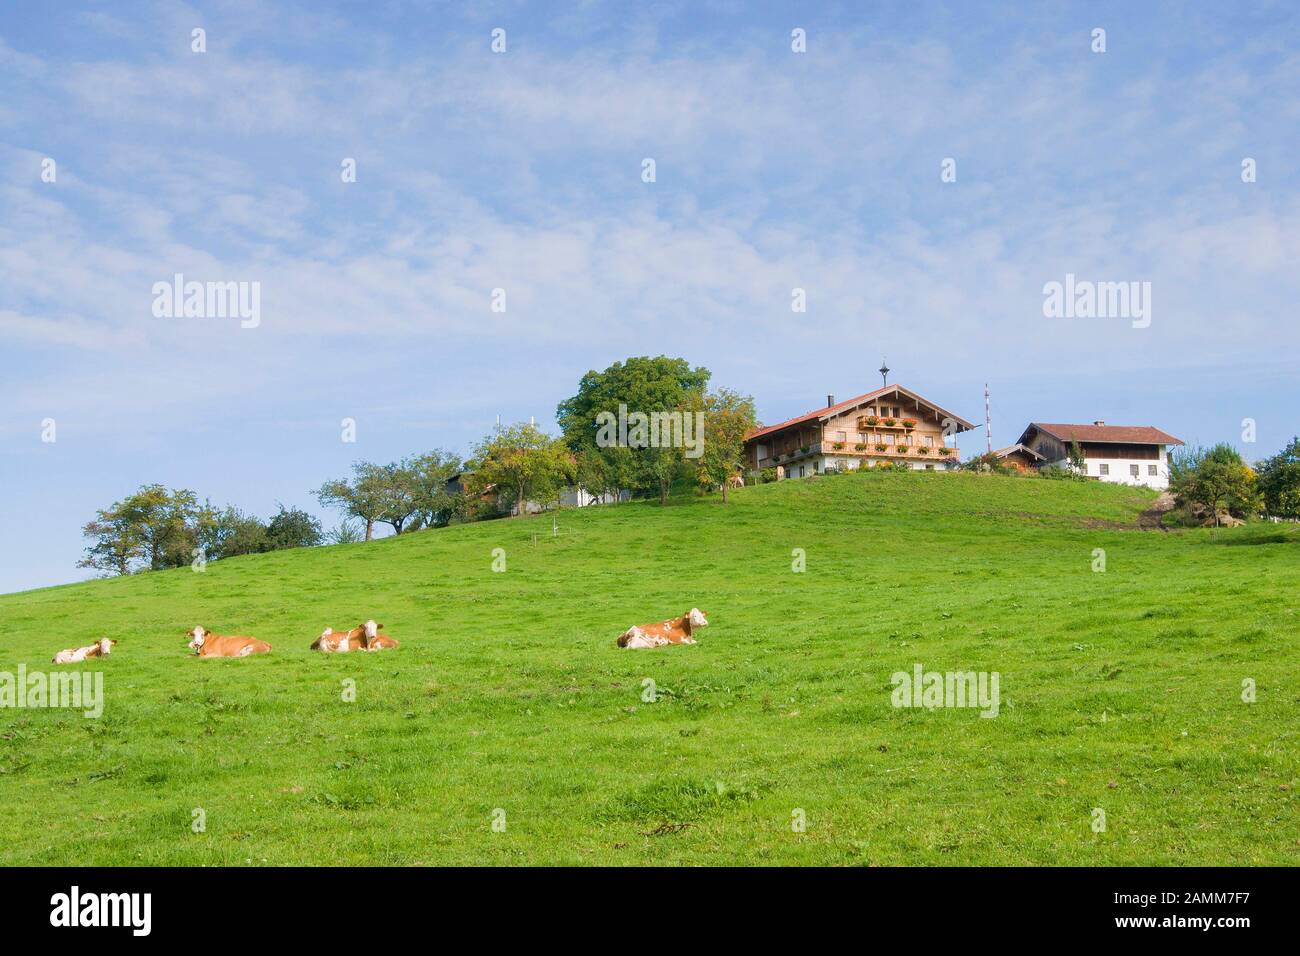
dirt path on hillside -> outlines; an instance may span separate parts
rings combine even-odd
[[[1162,524],[1162,516],[1175,507],[1175,500],[1172,493],[1165,491],[1152,503],[1151,507],[1140,513],[1137,520],[1138,527],[1143,530],[1159,530],[1165,532],[1169,530]]]

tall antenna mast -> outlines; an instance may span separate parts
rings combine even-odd
[[[987,451],[992,454],[991,425],[990,394],[988,383],[986,383],[984,391],[986,411],[986,431]]]
[[[882,356],[882,365],[878,371],[882,374],[882,387],[887,385],[887,376],[890,370],[886,364],[884,359]]]

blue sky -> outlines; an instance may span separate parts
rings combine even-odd
[[[1153,424],[1194,443],[1233,441],[1252,459],[1272,453],[1299,428],[1300,192],[1300,15],[1293,4],[1043,3],[1025,10],[975,3],[788,4],[14,3],[0,8],[0,592],[80,579],[81,524],[140,484],[157,481],[267,516],[279,501],[321,512],[309,491],[359,458],[387,460],[439,446],[465,452],[501,417],[547,424],[584,372],[630,355],[672,353],[712,369],[715,383],[752,393],[767,423],[873,388],[883,354],[900,382],[972,420],[982,420],[983,384],[992,386],[995,446],[1013,442],[1028,420]],[[260,282],[261,322],[153,317],[151,286],[180,272],[192,279]],[[1152,283],[1152,321],[1044,318],[1042,285],[1066,277]],[[792,288],[807,289],[808,312],[791,313]],[[342,418],[357,420],[356,444],[339,441]],[[1257,443],[1241,444],[1241,420],[1257,420]],[[791,29],[807,30],[807,53],[791,52]],[[506,289],[507,312],[490,311],[492,289]],[[940,163],[955,158],[957,182],[940,182]],[[207,53],[191,52],[193,28],[206,30]],[[357,160],[357,182],[340,181],[345,157]],[[506,30],[506,53],[491,52],[491,30]],[[1093,28],[1106,29],[1106,53],[1091,52]],[[1240,181],[1245,157],[1257,161],[1257,182]],[[57,441],[41,442],[43,419],[56,420]],[[656,160],[656,182],[641,181],[643,158]],[[56,182],[41,181],[43,159],[56,160]],[[963,436],[963,453],[984,444],[979,433]]]

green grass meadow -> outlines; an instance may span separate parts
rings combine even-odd
[[[146,865],[439,864],[1255,865],[1300,863],[1300,593],[1300,533],[1271,525],[1164,533],[1134,528],[1153,493],[1111,485],[963,474],[912,473],[827,477],[740,489],[725,507],[717,496],[559,512],[557,537],[550,516],[466,525],[371,542],[230,559],[207,566],[0,596],[0,671],[102,669],[106,704],[99,720],[68,710],[0,709],[0,864]],[[928,670],[999,671],[1001,714],[985,720],[973,709],[894,709],[889,675],[919,662]],[[698,645],[625,652],[614,645],[623,629],[695,607],[710,615]],[[307,649],[324,626],[351,626],[374,616],[403,646],[378,654],[320,655]],[[244,660],[201,660],[189,655],[182,632],[196,625],[269,639],[274,653]],[[121,641],[107,661],[54,668],[53,653],[106,635]],[[493,548],[505,549],[506,571],[493,573]],[[1093,832],[1093,808],[1105,810],[1106,831]],[[1257,701],[1242,702],[1244,679],[1255,681]],[[806,553],[806,571],[792,572],[793,549]],[[642,700],[647,677],[659,688],[658,701]],[[1093,571],[1094,549],[1105,549],[1105,572]]]

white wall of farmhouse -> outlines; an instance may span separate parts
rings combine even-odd
[[[1108,482],[1160,489],[1168,489],[1169,481],[1166,446],[1158,446],[1158,455],[1155,459],[1147,458],[1101,457],[1085,456],[1085,472],[1088,477]],[[1070,467],[1069,459],[1062,459],[1046,463],[1044,467],[1055,466],[1066,469]]]

